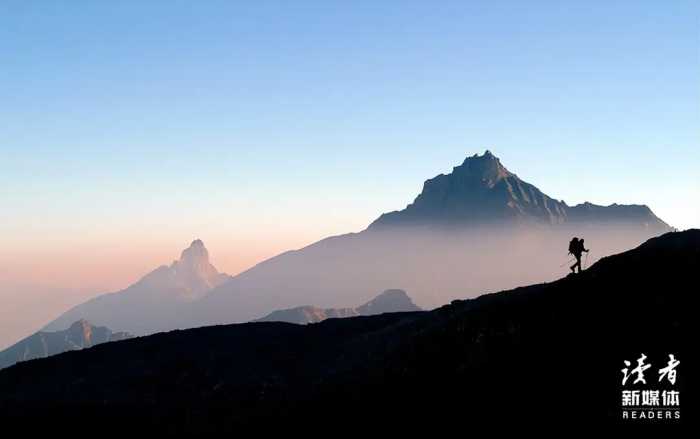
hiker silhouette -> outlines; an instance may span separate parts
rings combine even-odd
[[[570,267],[572,273],[576,273],[577,266],[579,274],[582,270],[581,259],[583,252],[589,252],[589,250],[585,248],[584,243],[584,239],[580,239],[575,237],[569,242],[569,253],[573,255],[576,259],[576,263]]]

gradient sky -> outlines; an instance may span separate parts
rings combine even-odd
[[[170,1],[0,1],[0,301],[6,314],[20,312],[11,304],[60,299],[72,303],[97,292],[123,288],[154,267],[171,261],[195,238],[203,238],[218,268],[234,274],[271,255],[307,244],[328,235],[360,230],[383,212],[402,208],[420,192],[423,181],[462,162],[465,157],[490,148],[509,169],[550,195],[570,203],[646,203],[663,219],[680,229],[700,225],[700,4],[696,1],[406,1],[298,2]]]

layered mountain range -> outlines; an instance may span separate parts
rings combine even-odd
[[[174,435],[249,431],[256,435],[308,429],[310,415],[317,430],[329,431],[361,421],[361,428],[405,434],[422,427],[438,433],[454,434],[455,424],[484,427],[490,431],[506,420],[519,428],[541,429],[544,423],[566,429],[617,424],[626,428],[676,426],[682,431],[694,425],[692,387],[696,353],[694,285],[700,265],[700,229],[659,236],[630,251],[601,259],[589,270],[554,281],[481,296],[470,300],[457,300],[432,311],[397,313],[328,320],[310,326],[279,322],[261,322],[208,327],[151,335],[24,363],[0,371],[0,408],[4,427],[27,428],[41,412],[42,425],[55,434],[57,429],[74,430],[74,423],[64,421],[80,412],[81,425],[102,428],[108,424],[111,433]],[[680,392],[680,406],[626,407],[620,400],[621,391],[647,389]],[[623,383],[624,363],[641,357],[647,361],[646,384]],[[673,380],[663,379],[660,369],[668,364],[670,353],[679,361]],[[631,408],[656,415],[645,419],[623,419],[622,410]]]
[[[370,301],[356,308],[321,308],[314,306],[303,306],[287,309],[275,311],[262,318],[254,320],[260,322],[269,321],[286,322],[300,324],[316,323],[331,318],[343,318],[359,316],[366,316],[394,312],[404,312],[419,311],[422,309],[415,305],[405,291],[397,289],[391,289],[383,292]]]
[[[590,252],[589,266],[599,258],[635,247],[649,238],[672,230],[645,205],[623,205],[599,206],[588,203],[570,206],[545,194],[504,167],[498,158],[488,151],[483,154],[468,157],[450,173],[427,180],[419,196],[403,210],[382,215],[365,230],[324,239],[301,249],[285,252],[232,277],[218,272],[209,261],[209,255],[201,241],[195,240],[176,263],[159,268],[125,290],[100,296],[74,308],[47,326],[51,330],[63,329],[80,318],[118,330],[141,335],[165,330],[250,321],[278,310],[313,304],[320,309],[351,308],[372,298],[378,292],[394,286],[410,291],[417,306],[431,308],[458,298],[552,279],[568,271],[567,246],[572,236],[584,237]]]
[[[441,175],[427,181],[415,201],[402,210],[382,215],[364,231],[327,238],[302,249],[284,253],[261,263],[213,290],[199,302],[194,312],[195,322],[220,323],[249,320],[272,309],[310,303],[323,307],[351,306],[359,300],[368,300],[372,292],[390,285],[400,286],[410,292],[419,307],[430,308],[467,294],[511,288],[524,283],[542,282],[567,272],[567,245],[572,236],[584,237],[591,250],[588,266],[601,257],[634,247],[649,238],[673,230],[645,205],[619,205],[601,206],[586,203],[572,207],[545,194],[504,167],[498,158],[488,151],[467,158],[449,174]]]
[[[0,369],[10,366],[18,362],[51,356],[68,351],[83,349],[103,343],[131,338],[133,336],[126,332],[114,332],[108,328],[95,326],[82,319],[75,322],[66,330],[53,332],[40,331],[20,341],[14,345],[0,352]]]

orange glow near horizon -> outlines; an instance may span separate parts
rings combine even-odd
[[[35,241],[14,245],[12,251],[0,253],[0,285],[26,285],[65,289],[93,290],[97,293],[116,291],[125,288],[159,266],[171,264],[194,239],[202,239],[209,252],[211,262],[220,272],[235,275],[252,267],[258,263],[283,252],[304,247],[326,236],[308,231],[297,231],[296,234],[269,233],[264,236],[254,234],[231,236],[193,233],[191,237],[176,237],[170,238],[159,236],[123,239],[116,235],[101,239],[83,240],[74,239],[61,242],[41,242]]]

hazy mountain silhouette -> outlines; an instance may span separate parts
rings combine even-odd
[[[416,306],[406,292],[400,289],[390,289],[383,292],[373,299],[366,303],[360,306],[356,309],[359,315],[366,316],[392,312],[402,312],[421,311],[420,307]]]
[[[360,316],[355,308],[323,308],[307,305],[298,307],[281,310],[277,310],[259,319],[253,320],[256,322],[285,322],[299,324],[317,323],[330,318],[343,318]]]
[[[470,296],[486,291],[496,291],[527,283],[541,282],[566,272],[567,244],[572,236],[583,236],[592,251],[589,264],[601,257],[631,248],[650,238],[671,229],[645,206],[596,206],[588,203],[571,207],[546,195],[505,168],[489,151],[482,155],[469,157],[449,175],[441,175],[426,182],[420,195],[404,210],[383,215],[362,232],[330,237],[303,248],[273,257],[232,278],[217,272],[208,260],[208,255],[201,241],[195,241],[172,266],[159,268],[126,290],[98,297],[74,308],[48,325],[46,329],[63,329],[77,319],[84,318],[94,323],[140,335],[164,330],[249,321],[277,310],[312,304],[319,308],[350,308],[370,299],[387,285],[400,285],[410,291],[416,304],[423,308],[431,308],[459,297]]]
[[[656,389],[670,388],[686,394],[695,360],[694,286],[700,265],[700,229],[666,234],[627,252],[602,259],[587,271],[551,282],[460,301],[429,311],[328,320],[311,326],[270,322],[208,327],[153,335],[22,363],[0,371],[0,409],[5,425],[24,425],[42,412],[42,420],[53,428],[72,413],[81,413],[81,422],[142,432],[174,433],[235,432],[247,427],[257,431],[308,427],[310,417],[316,429],[334,428],[362,421],[362,425],[404,431],[428,426],[434,431],[454,430],[456,424],[468,426],[506,421],[514,425],[540,424],[591,425],[626,422],[620,418],[621,369],[625,360],[634,361],[643,352],[655,367],[648,374]],[[681,361],[676,384],[657,382],[655,369],[665,366],[670,353]],[[679,425],[693,421],[692,414],[684,413]]]
[[[277,322],[286,322],[300,324],[316,323],[331,318],[341,318],[374,315],[393,312],[401,312],[420,311],[421,309],[415,305],[405,291],[398,289],[391,289],[385,291],[370,301],[356,308],[321,308],[313,306],[303,306],[287,309],[274,311],[266,316],[256,320],[258,322],[272,321]]]
[[[85,320],[75,321],[67,330],[52,332],[40,331],[24,339],[12,346],[0,352],[0,369],[7,367],[19,362],[38,358],[42,358],[68,351],[81,349],[107,342],[123,340],[133,336],[126,332],[112,332],[109,328],[94,326]]]
[[[44,330],[63,330],[74,321],[82,319],[117,330],[125,330],[138,335],[174,328],[182,310],[188,308],[181,306],[201,298],[211,289],[224,283],[231,277],[220,272],[210,263],[208,251],[201,240],[194,240],[188,248],[182,251],[180,259],[175,261],[169,266],[161,266],[143,277],[138,282],[119,292],[104,294],[75,307],[47,325]]]

